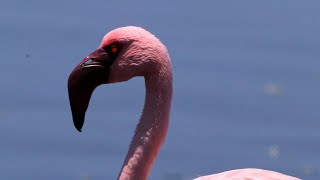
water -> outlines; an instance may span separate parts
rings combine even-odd
[[[187,179],[237,168],[255,167],[274,170],[311,180],[320,179],[320,123],[319,119],[320,91],[320,21],[319,2],[315,1],[258,1],[173,2],[167,1],[155,3],[147,2],[136,3],[130,2],[80,1],[1,1],[0,12],[0,47],[1,51],[0,72],[1,93],[0,98],[0,179],[36,179],[85,180],[116,179],[126,153],[131,136],[143,105],[144,91],[143,79],[137,77],[129,82],[98,87],[92,98],[83,133],[78,133],[73,127],[69,108],[66,85],[69,73],[80,60],[96,48],[105,33],[119,26],[135,25],[144,27],[159,37],[168,48],[172,59],[174,74],[174,94],[170,127],[167,138],[150,176],[154,180]]]

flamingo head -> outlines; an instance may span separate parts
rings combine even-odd
[[[167,51],[165,47],[157,38],[147,31],[141,28],[129,26],[116,29],[105,35],[98,49],[87,56],[79,63],[71,73],[68,80],[68,90],[70,103],[74,124],[77,130],[81,132],[85,117],[86,110],[87,110],[91,95],[96,87],[102,84],[121,82],[126,81],[136,76],[148,76],[158,70],[160,66],[164,64],[163,61],[168,61],[169,59]]]

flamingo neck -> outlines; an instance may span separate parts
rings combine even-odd
[[[163,71],[155,75],[149,76],[145,76],[146,91],[146,95],[144,107],[139,123],[138,123],[133,137],[130,145],[129,150],[118,178],[120,180],[146,180],[148,176],[152,166],[161,146],[165,139],[167,131],[169,121],[170,111],[172,92],[172,80],[171,67],[168,68],[164,68],[168,71]]]

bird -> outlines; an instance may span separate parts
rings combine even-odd
[[[97,49],[82,60],[74,69],[70,74],[68,80],[68,92],[73,122],[76,129],[81,132],[85,118],[85,114],[87,110],[91,96],[96,87],[100,85],[127,81],[135,77],[143,77],[145,82],[145,100],[142,114],[137,125],[129,147],[128,152],[118,175],[118,180],[146,180],[150,172],[161,147],[165,140],[169,124],[171,105],[173,90],[173,78],[171,60],[166,46],[154,35],[143,28],[134,26],[126,26],[114,29],[109,32],[103,37],[102,41]],[[232,170],[225,172],[196,178],[196,180],[224,180],[228,179],[247,180],[298,180],[298,178],[267,170],[249,168],[245,169]]]

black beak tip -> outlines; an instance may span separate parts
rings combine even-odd
[[[82,128],[84,123],[84,114],[82,115],[74,116],[73,119],[74,125],[76,129],[80,132],[82,132]]]
[[[81,128],[75,128],[80,132],[82,132]]]
[[[74,124],[76,129],[80,132],[82,132],[82,125],[76,124]]]

